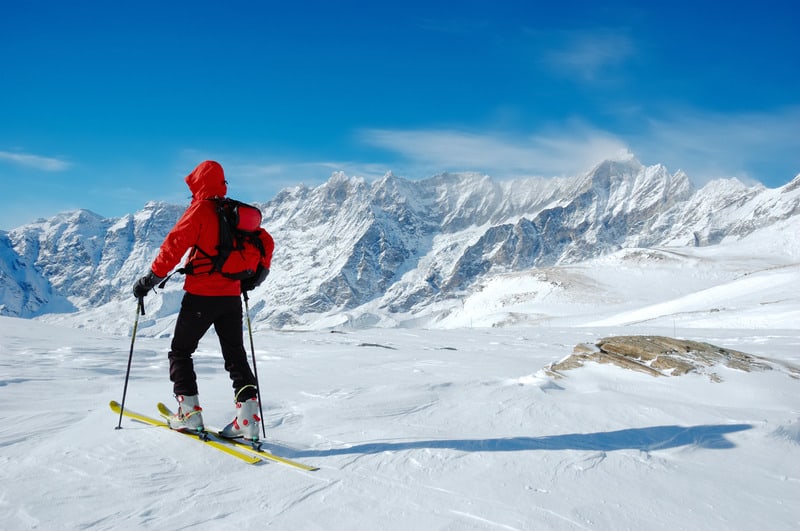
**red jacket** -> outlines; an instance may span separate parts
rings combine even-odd
[[[166,277],[178,264],[188,250],[198,247],[210,254],[216,254],[216,249],[219,239],[219,223],[214,202],[204,200],[226,196],[227,187],[222,166],[215,161],[203,161],[184,179],[192,193],[192,202],[162,243],[160,250],[151,267],[154,274],[160,277]],[[241,292],[240,281],[227,278],[217,272],[207,274],[185,275],[184,290],[195,295],[214,296],[239,296]],[[265,255],[261,264],[266,268],[270,267],[274,246],[273,238],[262,228],[260,237],[264,245]]]

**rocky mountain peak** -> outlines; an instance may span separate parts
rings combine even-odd
[[[723,180],[695,190],[684,171],[671,174],[663,165],[645,166],[632,156],[602,162],[584,175],[554,179],[519,179],[501,182],[481,173],[442,174],[421,180],[411,180],[388,173],[373,183],[339,172],[317,187],[298,186],[286,189],[262,205],[265,226],[277,241],[270,281],[262,288],[271,302],[257,306],[255,318],[275,326],[298,326],[345,311],[359,322],[372,322],[387,314],[410,314],[468,292],[493,275],[579,261],[625,248],[670,245],[712,245],[727,237],[741,237],[800,213],[800,195],[797,179],[779,191]],[[87,210],[61,214],[10,231],[0,242],[0,314],[29,317],[47,311],[97,308],[129,297],[131,283],[148,269],[163,239],[187,206],[153,201],[136,213],[107,220]],[[161,312],[178,309],[171,294]],[[166,290],[179,296],[180,282],[173,282]]]

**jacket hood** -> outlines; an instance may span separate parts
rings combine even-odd
[[[209,199],[215,197],[224,197],[227,193],[227,186],[222,166],[218,163],[214,161],[203,161],[184,179],[192,193],[192,201],[198,200]]]

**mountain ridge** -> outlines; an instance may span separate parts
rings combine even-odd
[[[271,277],[255,294],[255,320],[277,328],[311,326],[341,312],[362,313],[364,325],[381,321],[381,314],[412,314],[444,300],[456,300],[492,275],[574,263],[633,247],[716,245],[726,239],[737,239],[800,213],[800,176],[780,189],[745,185],[734,179],[714,181],[697,190],[683,171],[671,173],[662,165],[645,166],[633,157],[603,161],[582,175],[550,179],[534,178],[500,182],[480,173],[440,174],[416,182],[388,173],[372,183],[337,171],[327,182],[312,188],[301,185],[281,190],[272,200],[257,204],[264,213],[264,225],[277,241]],[[33,317],[54,312],[83,312],[130,298],[130,286],[147,270],[163,239],[186,207],[151,200],[139,212],[108,220],[86,209],[64,213],[0,234],[0,315]],[[161,298],[154,298],[154,313],[164,318],[178,310],[180,282],[172,281]]]

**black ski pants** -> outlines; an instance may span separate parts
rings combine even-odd
[[[241,298],[233,296],[203,296],[186,293],[183,298],[180,312],[178,316],[169,354],[170,370],[170,379],[173,383],[173,391],[175,395],[198,395],[197,379],[192,357],[198,346],[200,340],[213,324],[218,337],[225,366],[233,383],[234,394],[241,392],[236,398],[241,402],[256,396],[256,381],[248,362],[243,340]]]

